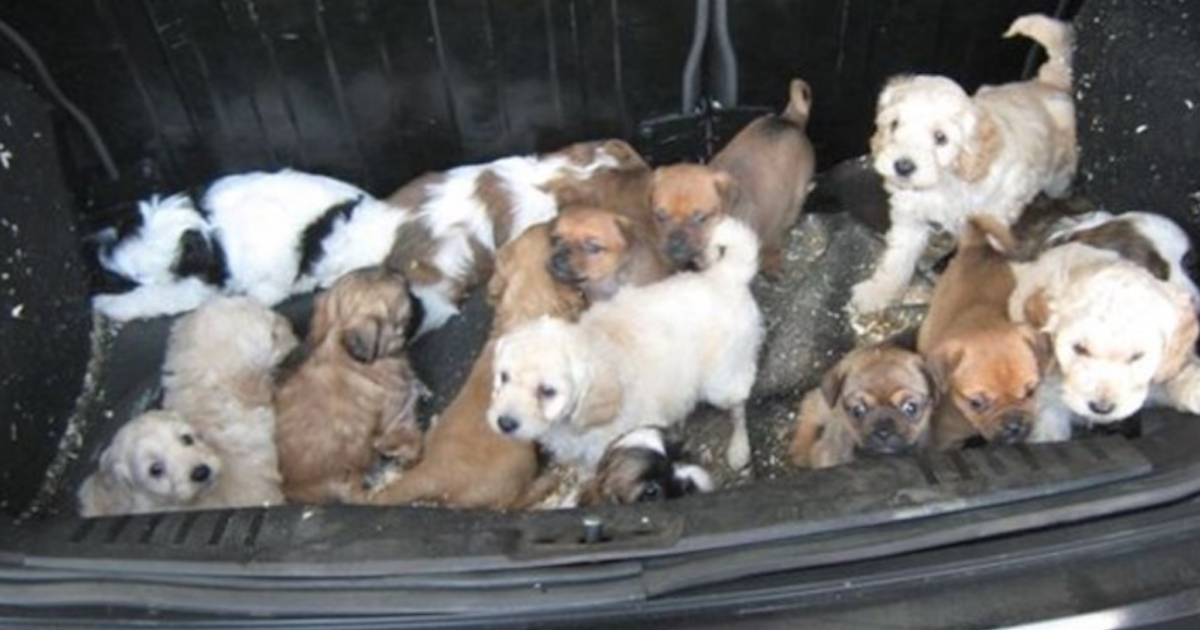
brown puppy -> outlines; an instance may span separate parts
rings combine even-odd
[[[928,443],[931,422],[939,389],[932,374],[919,354],[885,342],[857,349],[849,353],[824,375],[819,387],[807,393],[800,406],[790,453],[793,465],[804,468],[824,468],[848,463],[861,453],[893,454],[923,447]]]
[[[494,338],[518,324],[543,315],[571,319],[584,309],[585,303],[580,293],[553,280],[545,269],[551,253],[548,224],[540,224],[531,228],[498,251],[496,269],[488,287],[488,297],[496,309],[491,340],[483,349],[458,395],[442,413],[425,436],[423,459],[392,483],[361,500],[377,504],[405,504],[425,502],[460,508],[520,509],[535,502],[538,498],[534,482],[538,472],[538,459],[533,445],[505,438],[487,426],[486,413],[491,399]]]
[[[291,501],[318,502],[349,499],[361,491],[364,475],[370,471],[378,456],[394,457],[402,462],[414,460],[420,454],[421,434],[414,415],[419,386],[406,357],[406,329],[412,312],[407,283],[401,274],[378,266],[347,273],[317,299],[308,337],[284,370],[276,397],[276,440],[285,496]]]
[[[803,206],[815,168],[815,153],[805,131],[811,105],[811,90],[805,81],[794,79],[790,86],[790,102],[783,114],[763,116],[746,126],[714,157],[709,166],[682,164],[659,168],[654,174],[652,202],[658,246],[663,254],[679,269],[695,267],[707,241],[715,216],[727,214],[744,220],[756,231],[762,244],[761,269],[775,276],[782,270],[781,250],[786,233],[795,222]]]
[[[956,448],[975,434],[991,442],[1011,443],[1023,441],[1029,435],[1034,419],[1034,396],[1049,355],[1045,340],[1029,325],[1014,323],[1008,316],[1008,301],[1015,287],[1015,276],[1002,251],[1014,248],[1008,228],[995,218],[976,214],[970,219],[959,239],[958,251],[935,286],[929,311],[919,331],[917,347],[944,388],[946,413],[938,412],[934,421],[934,446],[940,449]]]
[[[596,207],[580,206],[565,210],[552,222],[551,231],[552,254],[548,262],[548,271],[558,281],[578,288],[593,302],[611,298],[622,285],[640,286],[660,280],[671,272],[670,266],[661,256],[651,240],[633,219]]]

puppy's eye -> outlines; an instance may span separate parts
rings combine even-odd
[[[600,245],[592,241],[588,241],[583,244],[583,249],[586,254],[591,255],[595,255],[600,253],[604,251],[604,248]]]
[[[1137,362],[1144,358],[1144,353],[1139,351],[1140,352],[1136,352],[1129,358],[1128,363],[1132,364]]]
[[[988,409],[990,402],[984,395],[978,395],[968,399],[968,403],[971,409],[976,412],[982,412]]]
[[[653,482],[644,484],[636,500],[639,502],[646,502],[659,500],[663,494],[663,490],[660,484],[656,482]]]
[[[660,223],[665,223],[668,219],[667,210],[660,208],[654,210],[653,214],[656,221]]]
[[[538,386],[537,391],[538,398],[547,399],[554,397],[557,393],[556,389],[547,385],[543,384]]]
[[[696,214],[691,219],[692,223],[697,225],[704,224],[709,219],[709,215],[703,213],[699,210],[695,210]]]
[[[866,405],[862,403],[857,403],[849,407],[848,411],[853,418],[858,419],[862,419],[866,415],[868,410]]]
[[[898,129],[899,121],[898,119],[893,119],[889,125],[890,131],[894,132]]]
[[[194,443],[194,439],[192,435],[188,434],[183,434],[185,435],[180,436],[180,442],[185,446],[192,446]]]
[[[507,384],[510,378],[508,371],[502,371],[499,376],[501,384]]]
[[[1089,357],[1090,353],[1089,349],[1081,343],[1075,343],[1072,347],[1073,352],[1077,355],[1083,357]]]
[[[900,411],[905,415],[909,417],[915,417],[920,410],[920,404],[913,400],[906,400],[900,407]]]
[[[1027,399],[1031,397],[1036,393],[1037,387],[1037,383],[1030,383],[1026,385],[1025,390],[1024,397]]]
[[[939,130],[934,132],[934,138],[935,144],[939,146],[943,146],[947,143],[948,139],[945,133]]]
[[[160,478],[165,472],[165,465],[161,462],[154,462],[149,466],[148,470],[148,474],[153,478]]]

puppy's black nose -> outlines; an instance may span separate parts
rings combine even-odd
[[[516,431],[520,425],[519,421],[511,416],[503,415],[498,418],[497,421],[498,428],[505,434],[510,434]]]
[[[201,464],[191,469],[190,478],[193,482],[199,483],[203,483],[209,480],[212,475],[212,470],[207,464]]]
[[[578,279],[576,274],[570,263],[569,251],[562,249],[554,251],[550,259],[548,267],[549,271],[553,277],[561,282],[570,283],[575,283]]]
[[[686,234],[676,230],[669,235],[667,243],[667,254],[671,261],[678,266],[684,266],[692,262],[695,255],[693,248],[688,244]]]
[[[902,177],[909,177],[917,168],[916,164],[909,158],[900,158],[894,162],[894,169],[897,174]]]
[[[1029,423],[1026,422],[1025,416],[1018,414],[1014,414],[1006,417],[1003,422],[1001,429],[1000,436],[1003,441],[1010,442],[1014,442],[1022,440],[1027,434],[1029,430]]]
[[[1094,401],[1089,401],[1088,406],[1091,411],[1099,415],[1106,415],[1112,412],[1115,408],[1115,404],[1110,401],[1100,400],[1092,400]]]
[[[872,431],[873,435],[880,440],[885,440],[896,434],[896,428],[894,422],[890,419],[882,419],[875,424]]]

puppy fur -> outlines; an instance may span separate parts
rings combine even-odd
[[[802,468],[824,468],[852,462],[859,454],[893,454],[926,447],[929,441],[931,420],[938,398],[939,386],[920,354],[885,342],[857,349],[847,355],[825,374],[819,387],[808,392],[801,402],[790,452],[792,464]]]
[[[298,344],[290,323],[279,314],[247,297],[218,297],[177,320],[172,327],[163,368],[163,407],[178,413],[189,422],[219,455],[223,463],[223,472],[204,502],[207,507],[238,507],[281,504],[283,499],[275,442],[274,370]]]
[[[549,154],[509,157],[483,164],[458,167],[442,173],[427,174],[402,187],[387,200],[416,217],[399,228],[386,264],[406,275],[426,314],[416,334],[420,335],[441,325],[456,313],[467,289],[490,276],[496,250],[532,226],[552,219],[559,210],[557,195],[567,188],[589,192],[588,180],[607,171],[635,171],[645,163],[629,145],[619,140],[578,143]]]
[[[622,285],[640,286],[661,280],[671,272],[669,264],[662,257],[649,236],[635,220],[601,208],[581,206],[564,210],[552,223],[551,234],[553,252],[548,262],[548,270],[555,279],[567,285],[580,288],[591,302],[610,299]]]
[[[1057,367],[1044,395],[1039,396],[1039,423],[1033,439],[1054,442],[1070,438],[1072,424],[1114,423],[1129,417],[1148,403],[1165,404],[1194,413],[1200,411],[1200,381],[1194,347],[1198,335],[1192,292],[1176,283],[1160,280],[1145,268],[1111,250],[1092,247],[1079,242],[1069,242],[1046,251],[1033,262],[1016,265],[1017,286],[1008,304],[1012,318],[1028,322],[1050,337]]]
[[[726,455],[731,468],[740,469],[750,461],[744,406],[756,373],[756,359],[763,333],[760,313],[748,286],[758,268],[758,243],[753,231],[739,220],[722,218],[710,239],[703,272],[674,275],[652,285],[625,288],[610,300],[593,305],[575,325],[544,317],[501,336],[496,345],[494,390],[487,420],[499,432],[524,442],[538,441],[556,459],[591,475],[610,442],[637,427],[652,425],[670,426],[683,420],[698,402],[705,401],[731,412],[734,428]]]
[[[284,493],[289,500],[308,503],[350,499],[360,494],[364,478],[379,456],[394,458],[405,464],[418,458],[423,440],[414,413],[420,387],[406,357],[406,332],[412,308],[404,277],[384,267],[372,267],[347,274],[317,299],[308,335],[285,371],[276,398],[277,427],[276,436]]]
[[[949,78],[925,75],[899,77],[890,81],[880,93],[871,150],[874,169],[881,174],[890,197],[891,226],[886,237],[886,248],[871,278],[855,286],[850,305],[857,314],[880,310],[897,298],[908,284],[935,224],[957,235],[970,215],[987,214],[1010,226],[1039,191],[1057,198],[1067,193],[1076,168],[1077,157],[1070,59],[1073,34],[1068,24],[1037,14],[1017,18],[1004,36],[1025,35],[1044,46],[1049,56],[1034,80],[980,88],[972,97]]]
[[[701,466],[683,462],[682,444],[669,440],[664,429],[657,427],[644,427],[625,434],[611,444],[599,462],[595,476],[586,482],[579,494],[578,505],[582,507],[604,504],[626,504],[661,501],[713,490],[715,485],[710,476]]]
[[[1045,341],[1033,327],[1010,320],[1007,306],[1015,287],[1015,277],[1004,254],[996,248],[1012,249],[1012,238],[1004,224],[990,216],[973,216],[960,236],[958,250],[935,287],[928,313],[920,328],[917,346],[945,393],[941,404],[953,413],[937,413],[934,422],[934,446],[940,449],[958,448],[970,436],[978,435],[990,442],[1009,443],[1023,441],[1032,430],[1035,416],[1035,394],[1049,356]]]
[[[681,164],[659,168],[654,175],[652,200],[658,249],[678,269],[694,268],[703,253],[718,216],[731,216],[747,222],[757,233],[762,244],[762,266],[765,272],[777,275],[781,269],[780,251],[788,231],[797,219],[806,199],[815,168],[815,152],[805,132],[812,102],[809,84],[795,78],[790,84],[790,101],[783,114],[763,116],[747,125],[716,155],[708,166]]]
[[[519,509],[535,502],[538,459],[534,445],[503,438],[488,426],[486,413],[491,400],[494,338],[520,324],[541,316],[572,320],[584,309],[585,301],[579,293],[553,280],[545,269],[551,252],[548,224],[540,224],[531,228],[498,251],[496,268],[488,288],[489,300],[495,308],[491,341],[482,350],[461,390],[425,435],[423,459],[394,482],[365,498],[366,502],[382,504],[434,503],[449,507],[506,510]]]
[[[89,517],[204,508],[209,506],[206,499],[222,475],[222,462],[220,456],[183,417],[172,411],[149,411],[127,422],[116,434],[101,454],[97,470],[84,481],[77,492],[80,514]]]

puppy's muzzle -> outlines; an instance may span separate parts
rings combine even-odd
[[[503,434],[511,434],[517,431],[520,427],[520,422],[512,416],[508,415],[503,415],[497,418],[497,426]]]
[[[667,242],[666,253],[671,262],[677,266],[682,268],[691,265],[695,260],[697,253],[688,241],[686,233],[681,230],[675,230],[670,233]]]
[[[191,471],[189,477],[191,481],[199,484],[208,482],[212,477],[212,470],[207,464],[201,464],[194,467]]]
[[[1088,402],[1088,409],[1099,416],[1105,416],[1111,413],[1115,410],[1116,406],[1112,401],[1104,400],[1093,400]]]
[[[576,284],[582,280],[571,264],[569,250],[565,249],[556,249],[553,253],[548,263],[548,271],[557,281],[568,284]]]
[[[897,175],[903,178],[909,178],[917,169],[917,165],[909,158],[906,157],[895,160],[893,164],[893,169]]]
[[[862,445],[862,450],[870,453],[883,454],[898,454],[907,450],[912,446],[904,434],[899,431],[896,422],[891,418],[884,418],[877,421],[872,425],[870,433],[866,435]]]
[[[1020,442],[1027,438],[1031,430],[1031,419],[1027,414],[1020,412],[1011,412],[1005,415],[1001,423],[1000,428],[995,437],[996,441],[1006,444],[1012,444]]]

